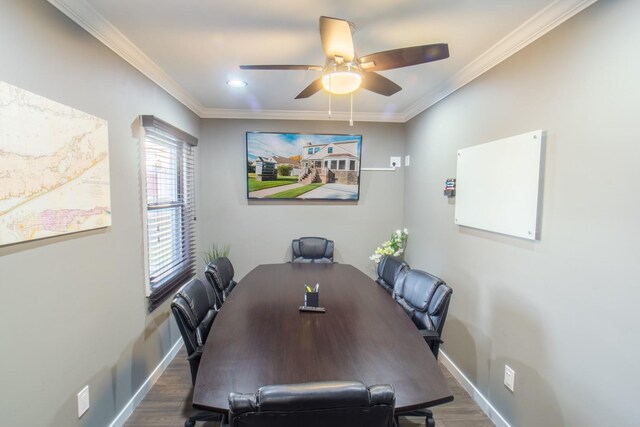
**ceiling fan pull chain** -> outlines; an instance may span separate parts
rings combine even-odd
[[[331,112],[332,100],[332,96],[330,92],[329,94],[329,106],[328,117],[331,118]]]
[[[350,126],[353,126],[353,93],[351,93],[350,96]]]

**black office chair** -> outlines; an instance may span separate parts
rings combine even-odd
[[[217,313],[215,306],[216,298],[211,287],[199,280],[194,279],[179,290],[176,294],[171,304],[171,308],[186,347],[191,372],[192,384],[195,384],[199,365],[204,346]],[[221,415],[208,412],[199,412],[189,417],[185,422],[185,427],[194,427],[196,421],[216,421],[221,419]]]
[[[409,267],[408,264],[399,258],[391,256],[383,256],[379,261],[377,269],[378,277],[375,282],[391,295],[393,292],[396,281],[401,274],[404,274]]]
[[[325,238],[315,237],[302,237],[292,241],[292,263],[333,263],[334,242]]]
[[[441,338],[450,300],[453,290],[441,279],[428,273],[419,270],[407,269],[406,273],[399,276],[394,289],[393,296],[411,318],[430,348],[437,360],[439,350],[439,346],[443,342]],[[414,411],[404,414],[408,416],[425,416],[425,426],[430,427],[436,427],[432,412],[428,409]]]
[[[420,270],[408,269],[406,273],[399,277],[394,288],[394,298],[411,318],[417,327],[437,359],[440,344],[443,342],[441,338],[451,296],[453,291],[442,279]]]
[[[237,284],[233,279],[234,275],[234,270],[230,260],[226,257],[219,257],[210,262],[205,269],[205,276],[207,280],[213,288],[217,299],[216,307],[220,309],[227,297]]]
[[[231,393],[229,397],[229,423],[230,427],[357,427],[395,427],[394,413],[395,401],[395,393],[392,385],[374,385],[367,388],[363,383],[348,381],[331,381],[299,384],[265,386],[260,388],[256,394]]]

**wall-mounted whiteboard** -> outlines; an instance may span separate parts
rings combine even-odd
[[[539,203],[541,199],[542,176],[541,166],[544,153],[543,130],[532,132],[458,150],[457,161],[455,220],[456,224],[534,240],[539,239]]]

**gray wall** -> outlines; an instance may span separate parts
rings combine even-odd
[[[232,245],[230,256],[239,279],[258,264],[283,262],[291,259],[291,240],[301,236],[317,235],[335,240],[335,261],[351,264],[365,272],[374,275],[374,264],[368,258],[382,241],[387,240],[392,232],[401,226],[403,198],[404,167],[392,172],[361,171],[361,197],[359,202],[304,202],[248,201],[246,197],[246,168],[245,131],[261,131],[363,134],[362,167],[389,167],[389,156],[402,156],[404,152],[404,128],[402,124],[356,122],[352,128],[346,122],[336,122],[245,120],[202,120],[199,159],[200,192],[198,205],[199,243],[200,248],[210,247],[212,243]]]
[[[443,277],[455,290],[442,348],[513,426],[637,426],[640,413],[637,397],[640,324],[638,313],[640,302],[638,243],[640,236],[640,182],[638,125],[640,90],[640,59],[638,55],[640,2],[633,0],[615,0],[598,2],[501,65],[407,123],[407,154],[412,155],[412,165],[405,172],[405,223],[412,232],[407,253],[409,264]],[[445,179],[456,175],[456,149],[543,128],[548,132],[546,159],[541,241],[534,242],[454,225],[454,202],[441,195]],[[502,384],[505,362],[516,370],[516,390],[513,395]]]
[[[129,127],[138,114],[154,114],[195,135],[199,133],[199,119],[48,3],[40,0],[2,0],[0,17],[0,80],[4,81],[107,120],[109,124],[109,142],[111,171],[112,227],[105,229],[0,248],[0,283],[3,299],[0,319],[0,425],[67,426],[101,426],[110,423],[179,337],[166,304],[151,315],[147,315],[143,272],[141,210],[139,187],[138,146]],[[76,393],[86,384],[90,385],[91,408],[81,420],[77,420]]]

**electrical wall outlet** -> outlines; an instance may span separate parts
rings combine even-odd
[[[396,168],[401,166],[401,157],[390,157],[390,167],[395,168]]]
[[[504,380],[504,385],[512,392],[514,392],[515,378],[515,372],[512,368],[507,365],[505,365]]]
[[[87,385],[77,394],[78,415],[78,419],[88,410],[90,405],[89,392],[89,386]]]
[[[406,155],[405,158],[405,166],[409,166],[410,164],[410,155]]]

